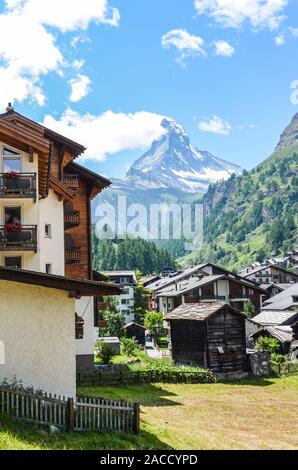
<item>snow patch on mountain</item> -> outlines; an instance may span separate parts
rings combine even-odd
[[[238,166],[224,160],[218,158],[206,151],[202,151],[190,143],[190,139],[185,130],[182,126],[173,120],[165,118],[160,125],[165,129],[165,133],[157,140],[153,142],[151,148],[140,158],[134,163],[128,172],[125,179],[121,181],[119,180],[114,182],[114,187],[126,186],[147,189],[175,189],[181,191],[189,192],[206,191],[210,183],[214,183],[218,181],[228,179],[233,172],[238,175],[242,173],[242,169]]]

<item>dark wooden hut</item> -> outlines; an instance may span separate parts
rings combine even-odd
[[[173,360],[180,363],[191,364],[210,369],[216,374],[235,375],[241,375],[247,371],[246,346],[245,321],[245,316],[239,311],[228,305],[217,303],[201,303],[197,304],[184,304],[168,314],[166,318],[170,325],[171,343]]]
[[[145,327],[134,322],[131,322],[125,325],[126,334],[127,333],[127,338],[135,338],[138,343],[142,346],[145,346],[146,338],[146,329]]]

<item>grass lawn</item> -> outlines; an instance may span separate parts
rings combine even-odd
[[[155,449],[298,449],[298,419],[297,415],[298,393],[298,375],[292,377],[242,380],[238,382],[196,385],[151,384],[122,387],[81,387],[79,393],[92,396],[104,396],[108,398],[133,400],[141,403],[142,433],[138,436],[118,433],[112,434],[95,434],[95,433],[50,435],[46,431],[13,422],[5,418],[0,418],[0,449]]]

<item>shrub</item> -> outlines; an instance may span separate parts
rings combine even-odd
[[[103,340],[99,340],[95,345],[95,349],[96,357],[101,360],[104,364],[109,365],[111,362],[112,358],[114,355],[114,353],[107,343],[106,344]]]
[[[130,370],[136,373],[139,373],[140,379],[146,382],[177,383],[212,383],[216,381],[211,371],[189,366],[181,366],[175,365],[169,361],[158,361],[139,365],[131,365]]]
[[[163,320],[163,314],[160,312],[150,312],[152,313],[148,313],[145,317],[145,327],[150,331],[152,335],[156,342],[164,333]]]
[[[140,349],[140,347],[138,343],[135,338],[127,338],[123,337],[121,340],[121,347],[122,353],[130,357],[135,356]]]
[[[274,338],[272,338],[260,336],[257,340],[256,342],[255,349],[258,350],[268,351],[272,353],[274,353],[279,349],[280,345],[278,341]]]
[[[274,352],[273,354],[272,352],[271,358],[273,363],[279,364],[287,362],[288,358],[287,356],[280,354]]]

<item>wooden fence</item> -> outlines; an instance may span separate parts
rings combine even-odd
[[[21,390],[4,387],[0,387],[0,412],[13,418],[19,420],[46,426],[54,426],[62,430],[79,431],[118,431],[139,433],[140,427],[140,408],[139,404],[120,401],[112,401],[101,398],[95,398],[77,397],[76,401],[46,394],[42,395],[31,393]]]
[[[274,363],[273,365],[272,363],[272,369],[275,373],[279,375],[283,375],[298,374],[298,363],[284,363],[278,364]]]
[[[78,397],[75,406],[75,422],[74,431],[109,430],[113,430],[139,433],[140,410],[138,404],[132,404],[121,401],[111,401],[100,398],[82,398]]]

